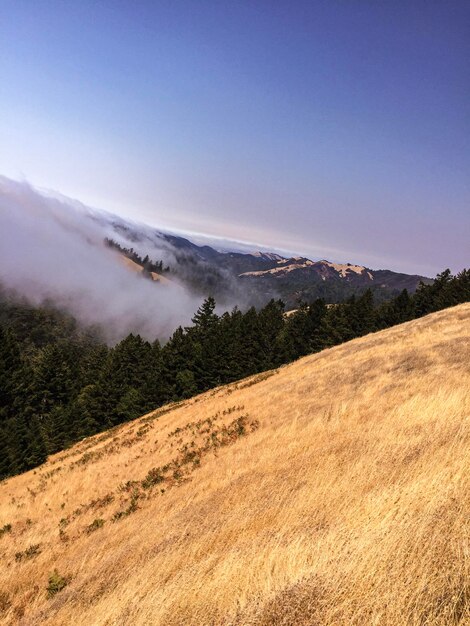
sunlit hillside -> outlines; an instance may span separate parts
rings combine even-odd
[[[0,482],[0,623],[30,626],[47,624],[100,625],[187,625],[278,626],[389,625],[432,626],[470,623],[470,303],[326,350],[289,365],[160,410],[83,442],[53,457],[37,470]]]
[[[128,258],[123,255],[117,255],[120,262],[131,271],[137,274],[143,274],[143,267],[139,265],[131,259]],[[164,276],[155,272],[149,272],[149,277],[154,281],[165,283],[171,282]]]

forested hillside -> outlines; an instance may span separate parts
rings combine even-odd
[[[110,238],[105,238],[105,245],[108,247],[117,251],[143,268],[144,275],[149,275],[153,272],[160,274],[164,272],[169,272],[170,270],[169,266],[164,267],[163,260],[155,261],[151,259],[148,254],[143,257],[138,254],[132,247],[128,248],[122,246],[117,242]]]
[[[106,346],[98,328],[81,329],[74,319],[46,303],[39,308],[17,299],[14,294],[2,292],[0,304],[0,477],[6,477],[32,468],[44,462],[47,456],[83,438],[127,421],[168,402],[188,398],[202,391],[277,367],[310,353],[470,300],[470,270],[465,270],[454,277],[447,269],[430,285],[422,285],[411,297],[406,290],[388,303],[375,304],[371,291],[340,304],[327,306],[322,299],[301,307],[295,314],[285,317],[283,303],[274,300],[259,310],[251,308],[244,312],[236,309],[217,316],[214,298],[208,297],[195,314],[190,327],[178,328],[166,344],[145,341],[138,335],[131,334],[113,347]]]

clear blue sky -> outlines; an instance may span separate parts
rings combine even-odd
[[[0,174],[57,190],[91,205],[159,225],[252,241],[320,257],[430,274],[448,266],[455,270],[470,265],[470,2],[425,0],[237,1],[95,1],[0,0]]]

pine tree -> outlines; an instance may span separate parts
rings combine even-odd
[[[138,335],[130,334],[109,352],[107,361],[104,367],[100,384],[103,394],[103,406],[110,424],[118,424],[134,416],[136,411],[143,413],[146,407],[145,400],[140,390],[145,384],[151,367],[152,357],[152,346]],[[132,390],[139,392],[133,396],[139,403],[131,410],[126,415],[124,407],[129,407],[129,403],[125,401],[125,397]]]
[[[104,386],[104,381],[102,386],[99,384],[89,384],[82,388],[72,405],[70,411],[70,416],[72,427],[72,431],[77,440],[83,437],[95,434],[104,428],[108,423],[107,417],[103,400]]]
[[[261,361],[260,366],[262,370],[269,369],[277,366],[281,363],[280,356],[276,349],[276,338],[285,326],[284,311],[284,303],[280,300],[276,300],[272,299],[258,314],[258,325],[260,334],[258,340],[261,352]]]
[[[215,313],[216,304],[214,298],[210,296],[204,300],[203,304],[199,307],[192,319],[193,325],[194,325],[192,329],[198,337],[204,337],[218,324],[218,317]]]
[[[167,402],[171,397],[171,391],[167,382],[167,378],[165,375],[165,369],[162,349],[158,340],[155,340],[151,346],[151,351],[149,355],[145,375],[142,381],[141,391],[145,406],[145,411],[149,411]]]
[[[219,375],[221,383],[228,383],[242,378],[245,367],[241,350],[243,334],[243,314],[236,306],[231,313],[225,312],[220,319],[218,337],[220,358],[218,363]]]
[[[350,313],[351,309],[355,306],[355,298],[354,296],[345,303],[341,303],[333,305],[328,309],[326,324],[329,330],[329,341],[330,345],[336,345],[355,338],[355,334],[351,324]]]
[[[184,369],[177,372],[175,378],[175,391],[177,399],[185,399],[190,397],[196,394],[199,390],[196,383],[195,376],[194,372],[188,369]]]
[[[390,301],[382,304],[376,312],[377,328],[384,328],[411,320],[415,316],[414,304],[413,300],[405,288],[401,293]]]
[[[0,328],[0,421],[10,415],[13,406],[16,388],[18,380],[21,376],[22,364],[19,347],[11,331]]]
[[[24,413],[17,414],[11,424],[12,428],[11,446],[12,468],[15,474],[16,473],[31,469],[44,462],[47,457],[46,447],[41,433],[38,421],[34,416],[27,417]]]
[[[244,314],[242,318],[240,331],[240,344],[237,356],[242,376],[248,376],[262,371],[264,357],[260,340],[261,332],[259,323],[258,314],[255,308],[251,307]]]
[[[11,444],[10,440],[8,436],[4,427],[0,426],[0,480],[9,476],[12,472]]]
[[[371,289],[367,289],[361,296],[357,297],[353,296],[350,300],[348,314],[350,326],[354,337],[362,336],[375,330],[375,313],[373,295]]]
[[[329,338],[330,333],[326,322],[327,320],[328,309],[324,299],[317,299],[310,305],[309,305],[307,313],[308,323],[307,328],[309,336],[308,345],[308,353],[313,353],[321,350],[330,345]]]

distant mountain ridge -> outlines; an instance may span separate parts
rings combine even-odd
[[[298,306],[299,301],[309,302],[321,296],[328,302],[338,302],[352,295],[361,293],[370,288],[378,301],[387,300],[406,288],[412,294],[421,282],[429,283],[433,280],[423,276],[401,273],[385,269],[375,270],[362,265],[332,262],[324,259],[315,261],[303,256],[286,257],[274,252],[259,251],[249,252],[221,251],[207,245],[198,245],[181,236],[160,231],[151,227],[135,225],[113,216],[110,223],[115,233],[138,248],[148,249],[149,244],[169,255],[170,260],[166,260],[176,275],[186,284],[202,295],[210,293],[222,303],[239,295],[240,301],[257,306],[264,305],[270,298],[283,298],[288,309]]]

